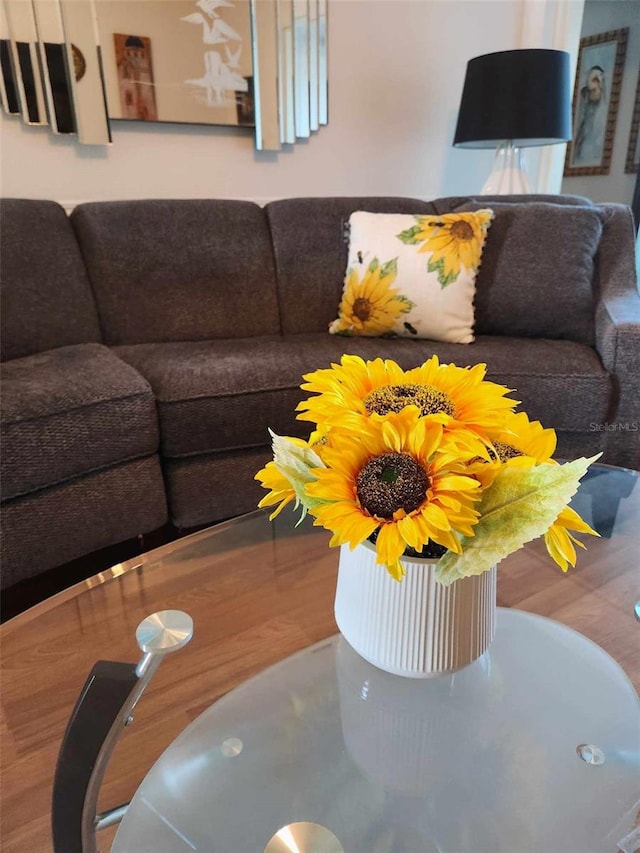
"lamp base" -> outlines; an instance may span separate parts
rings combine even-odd
[[[500,143],[497,147],[492,172],[480,192],[484,195],[519,194],[529,194],[531,189],[526,172],[524,151],[508,141]]]

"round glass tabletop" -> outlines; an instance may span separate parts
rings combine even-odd
[[[426,680],[407,679],[382,672],[361,659],[339,635],[319,643],[279,663],[227,694],[196,719],[158,760],[136,792],[111,848],[116,853],[206,850],[210,853],[375,853],[556,853],[614,853],[633,829],[640,798],[640,704],[636,692],[620,666],[595,643],[556,621],[515,610],[499,608],[496,638],[486,655],[457,673]]]

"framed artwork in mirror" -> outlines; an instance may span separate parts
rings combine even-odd
[[[628,27],[581,38],[575,81],[573,103],[573,137],[567,146],[564,176],[609,175],[628,34]]]
[[[640,165],[640,71],[636,86],[634,106],[628,144],[625,167],[625,173],[638,173]]]
[[[109,117],[113,119],[179,123],[248,126],[249,104],[249,81],[253,76],[251,41],[251,17],[249,0],[136,0],[125,2],[118,0],[97,0],[98,31],[102,50]]]

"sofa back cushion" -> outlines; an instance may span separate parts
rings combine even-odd
[[[80,251],[65,210],[56,202],[19,199],[1,199],[0,204],[0,225],[1,355],[3,361],[69,345],[102,341],[95,304]]]
[[[71,217],[85,260],[96,298],[105,342],[112,345],[173,341],[192,341],[221,338],[239,338],[280,332],[273,256],[266,216],[260,207],[250,202],[217,200],[146,200],[81,204],[74,210]]]
[[[502,335],[573,340],[591,345],[594,341],[595,281],[594,259],[598,250],[603,227],[603,212],[597,206],[534,202],[506,203],[484,199],[457,205],[454,210],[474,210],[489,206],[495,215],[484,249],[483,258],[476,281],[475,314],[475,335]]]
[[[521,194],[483,195],[444,197],[434,200],[433,205],[437,213],[441,214],[450,212],[463,205],[479,202],[481,207],[490,207],[495,203],[526,204],[535,203],[550,203],[556,205],[588,206],[593,208],[593,203],[587,198],[583,196],[567,194],[536,194],[532,193],[525,196]]]
[[[278,293],[283,334],[327,332],[330,323],[335,319],[341,298],[347,265],[349,244],[348,223],[350,215],[358,210],[376,213],[401,213],[418,214],[436,212],[431,203],[409,198],[345,197],[289,199],[270,203],[265,208],[271,230],[278,281]]]

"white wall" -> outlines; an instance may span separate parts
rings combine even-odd
[[[112,147],[80,146],[70,138],[54,137],[45,129],[24,127],[18,118],[1,116],[0,192],[6,196],[53,198],[65,203],[109,199],[157,197],[211,197],[248,198],[263,202],[273,198],[304,195],[393,194],[430,197],[479,191],[491,166],[492,152],[456,150],[451,145],[467,60],[485,52],[535,45],[524,31],[526,0],[330,0],[329,42],[330,124],[310,139],[278,153],[255,152],[250,131],[226,128],[114,122]],[[534,8],[544,0],[528,0]]]
[[[624,170],[640,64],[640,0],[586,0],[581,35],[585,37],[629,26],[627,47],[610,170],[609,175],[565,177],[562,182],[562,191],[585,196],[596,202],[614,202],[631,204],[636,178],[636,174],[625,174]]]

